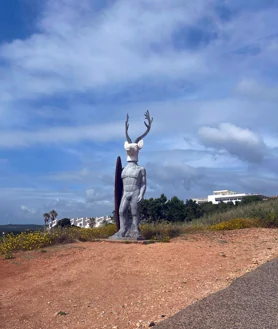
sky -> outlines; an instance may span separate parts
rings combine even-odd
[[[183,200],[206,196],[214,190],[227,189],[239,192],[258,193],[270,196],[278,195],[278,31],[277,21],[278,0],[194,0],[44,0],[1,0],[0,5],[0,223],[43,223],[43,214],[55,208],[59,218],[111,215],[113,208],[114,173],[117,156],[126,164],[125,141],[125,119],[128,112],[130,119],[129,135],[133,141],[145,131],[144,114],[147,109],[154,119],[150,133],[144,139],[144,146],[139,154],[139,164],[147,169],[147,190],[144,198],[158,197],[163,193],[169,198],[176,196]]]

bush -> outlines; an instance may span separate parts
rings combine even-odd
[[[64,218],[60,220],[59,219],[57,223],[57,227],[69,227],[71,226],[71,222],[69,218]]]
[[[107,224],[107,225],[100,227],[94,228],[80,229],[77,234],[78,240],[83,241],[91,241],[97,239],[102,239],[107,238],[110,236],[111,236],[116,233],[117,229],[115,224]]]
[[[9,234],[1,240],[0,245],[0,254],[4,255],[4,258],[8,258],[5,256],[11,255],[12,251],[23,250],[32,250],[41,248],[52,244],[52,237],[46,232],[36,231],[38,232],[34,232],[26,233],[28,232],[23,232],[17,235],[12,234]]]
[[[141,224],[140,227],[143,236],[147,239],[152,239],[162,241],[160,240],[168,239],[179,236],[180,235],[185,232],[184,231],[184,225],[178,223],[174,224],[167,222],[163,222],[159,223],[151,223]]]
[[[241,218],[236,218],[216,224],[209,227],[210,229],[215,230],[227,230],[242,229],[246,228],[257,227],[259,226],[259,222],[257,219]]]
[[[11,258],[13,252],[21,250],[33,250],[40,249],[44,247],[59,244],[71,243],[77,241],[91,241],[100,238],[107,238],[112,235],[116,232],[116,224],[110,224],[103,227],[86,229],[81,228],[65,227],[64,228],[60,227],[51,229],[49,232],[43,232],[39,231],[27,233],[28,232],[23,232],[17,235],[9,234],[0,241],[0,255],[3,255],[5,259]]]

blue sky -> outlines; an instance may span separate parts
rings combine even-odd
[[[148,180],[147,197],[157,197],[163,192],[169,197],[176,195],[183,199],[206,196],[216,189],[230,189],[241,192],[278,195],[278,103],[278,30],[277,23],[278,1],[248,0],[244,1],[202,0],[132,0],[97,1],[93,0],[47,0],[2,0],[0,4],[0,199],[1,223],[42,223],[43,213],[54,208],[61,217],[110,215],[113,209],[113,184],[116,158],[119,154],[125,164],[126,156],[123,145],[125,140],[124,125],[126,113],[130,114],[130,136],[134,139],[144,132],[144,111],[149,110],[154,119],[152,130],[146,138],[139,156],[139,164],[146,167]]]

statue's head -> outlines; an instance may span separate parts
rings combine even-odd
[[[140,150],[143,146],[143,140],[141,140],[137,143],[130,143],[126,141],[124,145],[125,151],[126,149],[127,156],[127,160],[128,162],[131,161],[137,162],[138,160],[138,155]]]
[[[149,123],[144,122],[144,123],[147,128],[146,132],[135,140],[133,143],[128,134],[129,122],[128,124],[129,117],[127,113],[126,126],[126,137],[127,141],[125,142],[124,147],[127,153],[127,161],[130,162],[137,162],[138,160],[138,155],[140,150],[143,146],[143,138],[149,133],[153,119],[150,118],[149,111],[145,112],[145,117],[148,122]]]

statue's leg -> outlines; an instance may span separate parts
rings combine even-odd
[[[128,218],[128,209],[130,201],[129,198],[124,195],[123,195],[120,206],[119,210],[120,220],[120,227],[119,231],[114,234],[114,235],[109,238],[113,239],[117,239],[123,237],[125,237],[125,235],[129,227]]]
[[[126,232],[129,227],[128,218],[128,210],[130,202],[129,198],[125,197],[123,197],[121,202],[119,210],[120,220],[120,231],[124,233]]]
[[[132,217],[132,223],[131,227],[129,231],[129,237],[136,238],[143,238],[139,228],[139,205],[137,201],[138,200],[138,196],[135,194],[132,199],[130,205]]]

